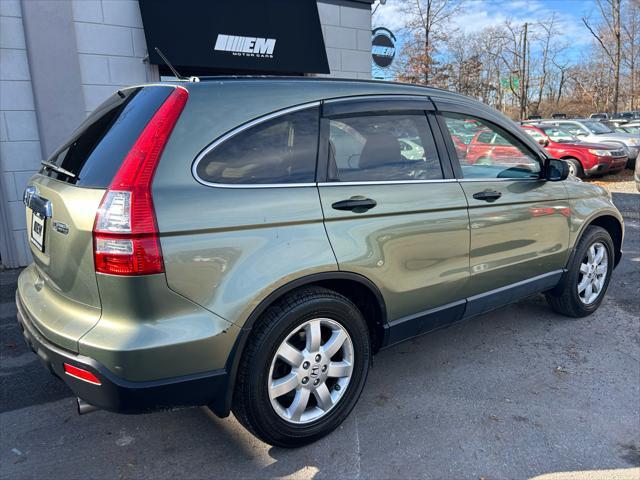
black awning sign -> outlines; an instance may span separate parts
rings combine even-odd
[[[396,39],[393,33],[385,27],[378,27],[372,31],[372,59],[377,66],[383,68],[389,67],[393,61],[395,56],[395,45]]]
[[[317,7],[316,0],[246,0],[218,1],[182,0],[139,0],[150,63],[162,66],[163,61],[153,48],[158,47],[181,74],[197,75],[221,73],[228,74],[265,73],[283,74],[330,73]]]

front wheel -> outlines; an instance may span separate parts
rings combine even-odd
[[[578,178],[584,178],[585,174],[582,165],[579,160],[572,158],[566,158],[565,161],[568,164],[569,174]]]
[[[371,356],[371,351],[367,325],[359,310],[348,298],[330,290],[312,287],[304,289],[289,295],[267,310],[256,326],[242,357],[234,394],[233,411],[240,422],[257,437],[272,445],[286,447],[297,447],[313,442],[333,431],[348,415],[357,402],[366,380]]]
[[[589,226],[578,243],[574,255],[560,285],[546,294],[548,302],[555,311],[571,317],[584,317],[594,312],[601,304],[608,286],[612,273],[614,261],[614,249],[611,237],[605,229],[595,226]]]

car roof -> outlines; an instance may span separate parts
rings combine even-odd
[[[321,87],[328,98],[333,90],[338,95],[343,95],[346,91],[351,95],[391,94],[418,95],[434,96],[472,103],[476,106],[481,105],[487,108],[491,108],[481,102],[470,97],[443,89],[429,86],[390,81],[362,79],[309,77],[236,75],[232,76],[198,77],[198,81],[178,80],[163,83],[178,85],[189,89],[206,89],[221,85],[260,84],[267,94],[269,88],[278,88],[284,85],[293,93],[311,90]]]

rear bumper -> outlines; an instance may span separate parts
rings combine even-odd
[[[120,413],[138,413],[177,407],[209,405],[216,414],[223,416],[228,414],[228,408],[225,404],[228,385],[228,375],[225,369],[167,379],[142,382],[134,382],[119,378],[94,359],[67,351],[48,341],[36,328],[31,321],[17,291],[16,293],[17,317],[27,344],[38,356],[41,361],[50,372],[64,381],[76,396],[99,408]],[[66,374],[64,370],[64,363],[92,372],[100,381],[101,385],[92,384]]]

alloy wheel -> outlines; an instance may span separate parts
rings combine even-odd
[[[286,421],[297,424],[306,424],[324,417],[342,398],[348,386],[352,375],[354,362],[354,348],[348,332],[339,322],[326,318],[314,318],[295,328],[285,339],[278,348],[271,363],[267,388],[271,404],[277,414]]]
[[[600,242],[596,242],[589,247],[584,258],[580,265],[577,288],[579,298],[584,304],[589,305],[596,301],[603,290],[608,272],[608,255],[607,250],[604,244]]]

